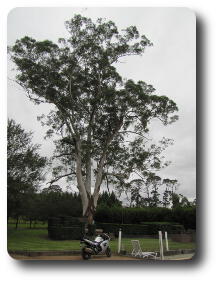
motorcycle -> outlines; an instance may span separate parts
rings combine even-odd
[[[81,246],[83,246],[81,252],[82,258],[85,260],[87,260],[91,258],[91,255],[106,254],[107,258],[111,256],[111,250],[109,246],[110,238],[107,234],[103,233],[103,234],[97,236],[94,241],[86,238],[83,238],[80,243],[81,243]]]

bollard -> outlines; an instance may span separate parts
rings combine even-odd
[[[163,247],[162,235],[162,231],[159,231],[159,242],[160,252],[160,256],[161,260],[164,260]]]
[[[167,231],[165,231],[165,239],[166,247],[166,251],[169,251],[168,240]]]
[[[121,236],[122,232],[120,227],[119,231],[118,244],[118,254],[120,254],[121,248]]]

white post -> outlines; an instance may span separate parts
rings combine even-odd
[[[162,232],[163,231],[159,231],[159,242],[160,252],[160,256],[161,260],[164,260],[163,249],[162,233]]]
[[[119,231],[118,244],[118,254],[120,254],[121,246],[121,236],[122,232],[120,227]]]
[[[168,240],[167,231],[165,231],[165,240],[166,246],[166,250],[169,251]]]

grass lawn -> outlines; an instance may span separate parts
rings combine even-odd
[[[32,251],[50,251],[80,250],[80,240],[71,240],[57,241],[48,239],[47,230],[45,229],[25,229],[17,230],[10,228],[8,230],[8,250],[15,251],[25,251],[23,250]],[[148,239],[140,238],[139,240],[143,251],[150,251],[159,250],[159,246],[158,239]],[[180,243],[169,240],[169,249],[175,250],[176,249],[191,249],[195,248],[195,243]],[[122,238],[122,249],[124,249],[128,252],[131,252],[132,248],[131,243],[131,238]],[[117,246],[118,240],[116,239],[110,241],[110,245],[112,252],[117,253]]]

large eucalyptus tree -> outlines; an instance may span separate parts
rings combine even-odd
[[[65,24],[70,36],[66,39],[60,38],[57,44],[48,40],[38,41],[27,36],[18,40],[9,49],[12,61],[16,64],[18,72],[16,80],[25,90],[30,100],[36,103],[51,103],[55,107],[45,119],[50,128],[47,135],[51,135],[55,132],[60,134],[60,139],[57,143],[57,151],[56,155],[62,163],[65,169],[63,174],[61,166],[54,169],[54,182],[63,177],[76,177],[78,190],[81,196],[83,208],[83,215],[87,216],[91,224],[98,198],[101,185],[104,179],[109,182],[113,182],[121,189],[128,185],[131,174],[141,172],[146,176],[150,169],[158,169],[162,167],[162,161],[159,157],[162,150],[168,144],[169,140],[164,139],[159,146],[151,145],[147,149],[145,136],[149,130],[148,125],[152,119],[158,119],[165,125],[175,121],[178,117],[173,113],[178,110],[176,104],[166,96],[155,95],[153,86],[142,81],[124,80],[116,70],[119,58],[132,55],[141,55],[147,47],[153,46],[146,36],[140,34],[135,26],[131,26],[119,32],[115,24],[111,21],[99,19],[94,23],[91,19],[76,15]]]

